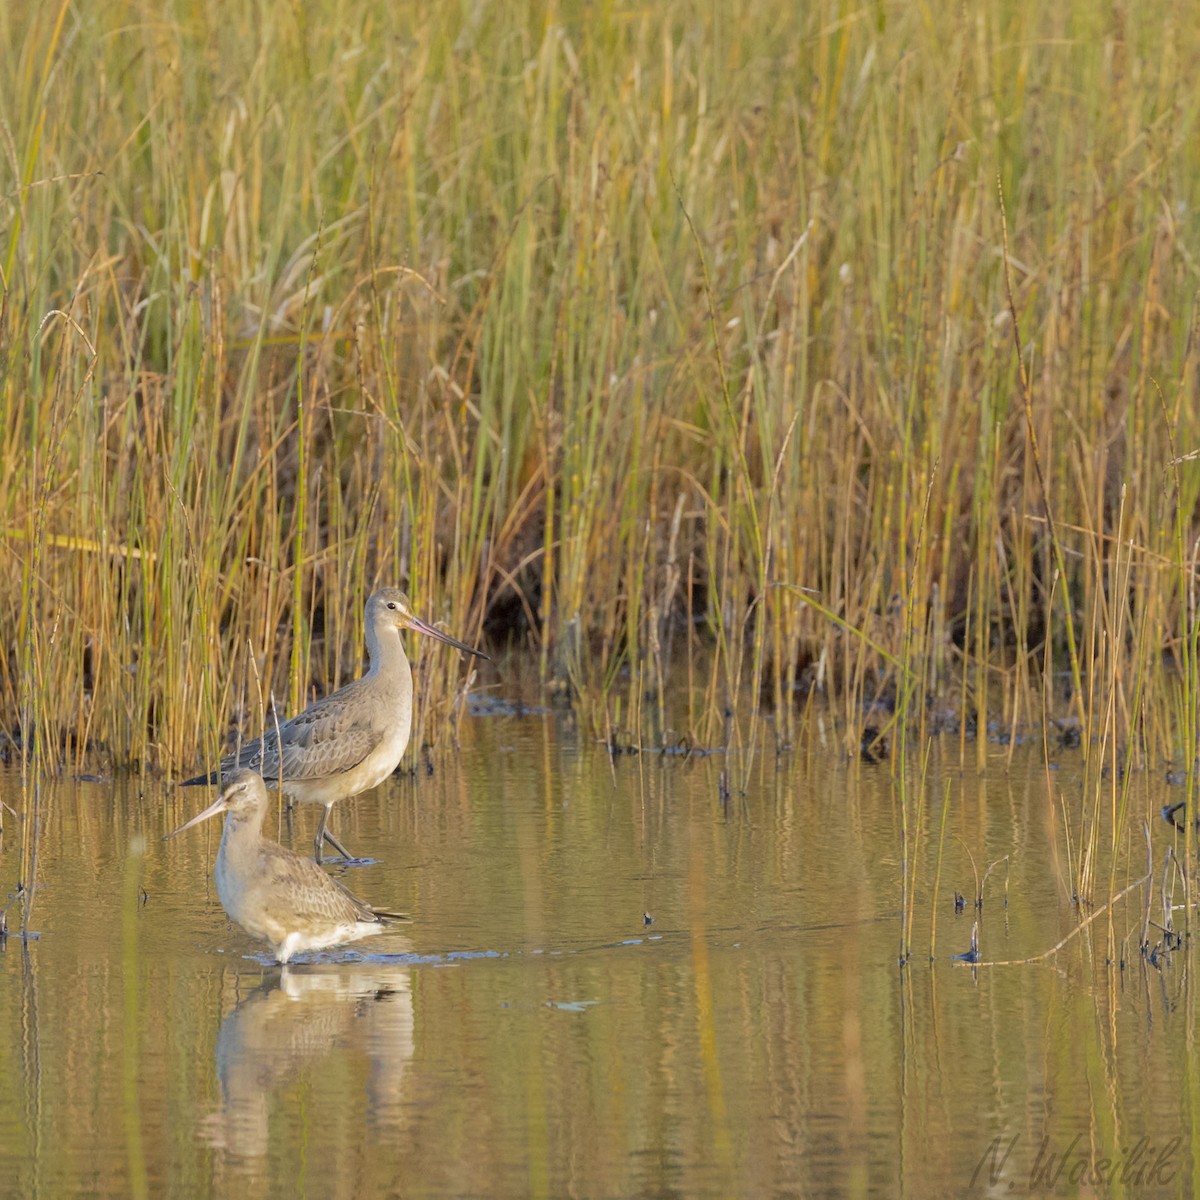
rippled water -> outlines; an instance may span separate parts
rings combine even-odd
[[[960,771],[957,744],[934,746],[913,881],[913,961],[901,968],[901,807],[889,767],[846,762],[813,746],[751,761],[609,756],[550,715],[467,719],[461,754],[335,810],[334,828],[351,849],[378,861],[345,871],[345,882],[373,903],[412,910],[412,926],[281,971],[222,914],[211,880],[217,821],[164,845],[160,836],[207,803],[204,789],[170,792],[151,782],[61,783],[48,792],[31,943],[10,938],[0,954],[0,1195],[707,1196],[1115,1194],[1191,1195],[1200,1093],[1189,948],[1150,966],[1136,952],[1146,897],[1139,889],[1038,965],[972,968],[950,957],[967,950],[976,920],[984,960],[1025,958],[1051,948],[1088,916],[1069,900],[1085,779],[1076,749],[1048,775],[1032,751],[996,751],[984,775]],[[1181,793],[1147,777],[1134,783],[1134,851],[1115,874],[1120,888],[1146,870],[1141,814],[1150,818],[1156,873],[1173,838],[1156,811]],[[974,897],[976,873],[1007,854],[1011,859],[988,878],[983,912],[954,912],[954,891]],[[280,838],[306,853],[318,813],[303,809]],[[20,869],[11,829],[0,865],[5,891]],[[17,806],[17,778],[0,775],[0,796]],[[742,787],[721,799],[725,768]]]

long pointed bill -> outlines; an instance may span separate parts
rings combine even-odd
[[[412,629],[452,646],[461,651],[491,662],[490,656],[456,639],[414,616],[409,616],[409,624]]]
[[[165,835],[162,840],[168,840],[205,821],[226,811],[225,795],[221,795],[207,808],[171,832]]]

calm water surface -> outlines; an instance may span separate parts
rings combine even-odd
[[[0,955],[0,1196],[439,1196],[1190,1195],[1197,1172],[1200,1083],[1188,949],[1151,968],[1136,953],[1145,896],[1139,890],[1039,965],[973,968],[957,961],[978,919],[984,959],[1021,959],[1047,950],[1080,925],[1069,884],[1085,785],[1078,751],[1066,751],[1049,776],[1033,753],[995,751],[984,774],[959,771],[957,744],[934,747],[914,881],[913,963],[900,968],[901,805],[889,768],[847,763],[817,746],[751,761],[609,756],[550,715],[466,720],[461,755],[334,810],[335,831],[373,864],[344,871],[346,883],[373,903],[412,910],[411,927],[280,970],[222,914],[211,880],[218,822],[163,845],[160,836],[204,805],[207,792],[135,780],[57,783],[48,794],[31,943],[10,938]],[[1181,793],[1147,777],[1134,783],[1138,848],[1117,871],[1118,888],[1146,870],[1140,818]],[[983,913],[954,911],[953,892],[974,896],[976,871],[1009,854],[987,881]],[[307,852],[318,812],[302,809],[280,839]],[[16,883],[19,858],[11,832],[0,861],[5,892]],[[1173,838],[1157,819],[1151,827],[1156,873]],[[722,803],[719,775],[728,765],[745,789]],[[0,775],[0,800],[19,801],[17,777]],[[949,782],[940,879],[936,857]]]

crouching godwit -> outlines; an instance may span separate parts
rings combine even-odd
[[[357,898],[314,862],[262,836],[262,826],[270,799],[262,776],[248,769],[236,769],[228,775],[215,803],[167,835],[168,839],[222,812],[226,816],[214,872],[217,894],[227,915],[252,937],[267,941],[278,963],[287,963],[295,954],[351,942],[384,930],[389,923],[410,920],[405,915],[372,908]]]

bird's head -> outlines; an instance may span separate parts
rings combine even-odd
[[[165,836],[165,841],[217,815],[226,814],[241,818],[247,818],[264,811],[268,802],[268,792],[262,776],[248,768],[237,768],[224,777],[219,795],[210,806]]]
[[[381,631],[390,627],[399,630],[410,629],[450,645],[463,652],[485,659],[490,659],[486,654],[458,640],[416,616],[405,593],[396,588],[385,588],[372,593],[366,605],[366,621],[369,628]]]

